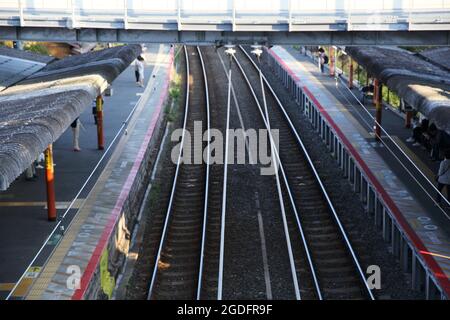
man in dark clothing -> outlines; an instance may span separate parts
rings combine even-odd
[[[439,143],[440,133],[435,124],[433,122],[429,127],[428,133],[429,137],[429,143],[431,151],[430,156],[430,158],[434,161],[438,161],[439,159]]]

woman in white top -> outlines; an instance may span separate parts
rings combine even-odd
[[[138,56],[136,61],[135,63],[135,67],[136,81],[139,86],[144,87],[144,59],[142,56]]]
[[[445,151],[445,159],[441,161],[438,174],[437,177],[438,186],[437,187],[440,192],[442,192],[445,186],[447,187],[447,198],[450,203],[450,150]],[[436,200],[439,204],[441,201],[441,195],[442,194],[438,193],[436,199]]]
[[[81,122],[78,117],[77,119],[73,120],[75,121],[71,124],[71,126],[73,133],[73,151],[78,152],[82,151],[81,150],[79,146],[79,137]]]

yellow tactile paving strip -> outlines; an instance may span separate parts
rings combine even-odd
[[[407,154],[409,158],[413,160],[413,161],[416,165],[427,177],[430,181],[434,181],[434,177],[435,175],[431,169],[423,162],[421,160],[414,152],[413,150],[412,150],[405,144],[403,142],[400,138],[396,136],[392,136],[393,139],[398,146]]]
[[[47,202],[43,201],[0,201],[0,207],[42,207],[43,209],[47,209]],[[71,202],[66,201],[66,202],[62,201],[64,202],[56,202],[56,208],[59,209],[67,209],[69,206]],[[72,209],[79,209],[85,200],[86,199],[77,199],[74,203],[72,207]]]
[[[0,283],[0,291],[6,291],[8,292],[13,289],[13,288],[15,284],[16,283]]]
[[[37,279],[33,284],[31,289],[26,298],[28,300],[33,300],[40,299],[43,293],[48,287],[51,281],[67,254],[79,232],[81,227],[88,217],[97,198],[99,193],[102,191],[105,184],[112,172],[112,165],[116,162],[128,139],[122,139],[117,146],[113,155],[110,159],[105,169],[102,173],[88,196],[86,201],[72,222],[65,235],[52,254],[44,268]]]
[[[317,84],[317,67],[308,60],[302,56],[294,57],[284,49],[276,46],[270,52],[276,62],[294,78],[298,78],[305,85],[304,89],[317,107],[327,120],[339,133],[347,148],[365,172],[369,181],[387,206],[388,211],[407,235],[420,257],[426,263],[426,267],[447,295],[450,290],[449,276],[450,272],[450,263],[448,259],[450,255],[449,238],[441,224],[442,214],[432,205],[431,201],[421,202],[409,192],[399,177],[374,150],[375,146],[361,136],[361,134],[349,120],[350,116],[343,113],[335,112],[333,101],[330,94],[324,94],[323,87]]]
[[[13,297],[21,297],[25,296],[25,295],[32,283],[33,279],[31,278],[24,278],[20,284],[16,289],[14,292]],[[15,283],[2,283],[4,284],[0,284],[0,291],[9,291],[14,288]]]

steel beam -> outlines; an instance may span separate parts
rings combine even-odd
[[[359,46],[364,45],[395,45],[422,46],[426,45],[445,46],[450,46],[450,31],[435,30],[431,31],[320,31],[289,32],[285,31],[233,31],[207,30],[189,30],[185,24],[182,31],[172,30],[164,30],[167,25],[151,26],[162,30],[148,29],[132,29],[132,22],[129,16],[127,24],[128,29],[119,28],[115,29],[97,28],[87,28],[71,29],[63,27],[0,26],[0,40],[52,41],[72,42],[113,42],[136,43],[179,43],[197,45],[210,45],[231,43],[240,44],[289,45],[302,45],[306,46],[313,45]]]
[[[378,80],[380,79],[374,79],[374,102],[376,109],[376,121],[374,126],[375,130],[375,139],[379,141],[381,140],[381,135],[382,109],[382,83]]]

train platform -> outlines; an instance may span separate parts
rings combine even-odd
[[[167,94],[169,69],[173,58],[173,51],[168,45],[148,45],[144,56],[146,60],[146,86],[142,89],[135,84],[134,65],[127,68],[112,85],[113,93],[112,97],[105,97],[105,152],[96,151],[96,132],[91,109],[87,108],[80,118],[84,128],[80,135],[81,152],[74,153],[71,148],[72,133],[69,128],[54,145],[57,203],[58,215],[63,217],[57,226],[47,221],[45,211],[45,186],[43,173],[39,175],[36,181],[26,182],[23,177],[18,178],[8,190],[0,194],[0,229],[0,253],[4,259],[0,263],[0,290],[1,298],[20,299],[61,299],[82,298],[87,290],[99,290],[89,286],[91,280],[99,276],[100,264],[102,269],[100,285],[105,293],[111,288],[111,281],[103,267],[108,268],[109,255],[115,257],[126,250],[126,241],[121,242],[119,238],[127,239],[129,235],[129,222],[124,215],[135,203],[130,196],[145,177],[146,166],[141,166],[148,158],[147,149],[160,122],[164,100]]]
[[[382,132],[382,138],[385,143],[388,143],[388,151],[392,150],[406,168],[414,177],[420,185],[427,186],[427,191],[434,197],[435,195],[434,190],[429,190],[430,186],[427,180],[434,181],[439,168],[439,162],[431,160],[430,153],[423,145],[418,146],[414,146],[412,142],[407,141],[412,135],[412,128],[405,128],[405,119],[406,115],[385,104],[382,116],[382,127],[387,132]],[[339,80],[337,85],[334,77],[328,75],[328,73],[321,74],[319,70],[312,70],[312,72],[316,77],[320,77],[322,83],[330,93],[334,95],[359,124],[374,138],[374,120],[376,111],[376,107],[371,99],[362,99],[362,95],[359,89],[355,86],[350,90],[346,84],[347,79],[343,78]],[[284,49],[297,59],[302,59],[306,56],[300,53],[292,47],[285,47]],[[413,160],[414,165],[409,162],[406,156]],[[308,61],[312,63],[310,55]],[[419,169],[423,174],[417,172]],[[385,146],[380,145],[381,149]],[[367,113],[364,108],[369,111]]]
[[[386,241],[392,244],[392,252],[398,258],[405,272],[411,273],[414,288],[424,291],[428,297],[450,297],[450,242],[448,210],[439,208],[434,202],[435,191],[426,179],[433,181],[439,163],[430,160],[427,152],[419,147],[414,147],[405,140],[411,136],[411,129],[406,129],[401,115],[386,107],[383,111],[382,126],[390,136],[382,135],[382,143],[377,142],[373,133],[374,121],[374,108],[367,104],[370,115],[364,111],[358,100],[358,90],[351,91],[347,89],[345,82],[337,81],[327,73],[322,74],[317,65],[310,57],[302,54],[290,47],[280,47],[276,46],[269,50],[269,62],[311,121],[313,128],[317,130],[343,170],[345,175],[354,186],[355,192],[360,193],[368,212],[374,216],[374,221],[380,228]]]

